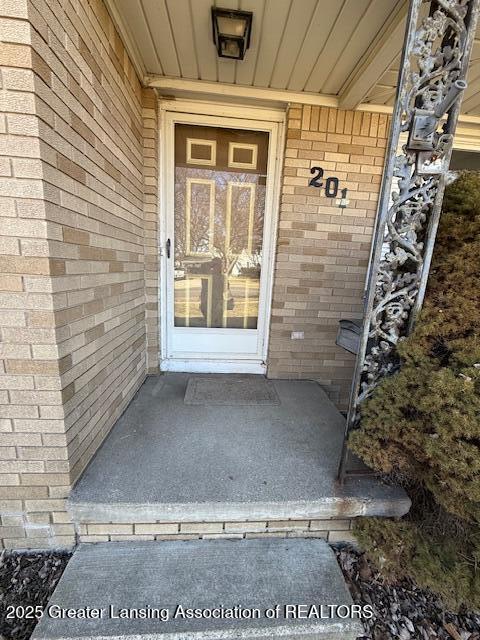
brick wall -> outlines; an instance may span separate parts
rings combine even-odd
[[[144,540],[157,541],[203,539],[233,539],[271,537],[311,537],[324,539],[332,543],[343,542],[356,542],[352,529],[354,520],[343,518],[332,519],[299,520],[231,522],[188,522],[174,523],[170,522],[126,523],[87,523],[77,524],[78,538],[80,542],[91,543],[113,541]]]
[[[159,295],[159,273],[158,214],[157,200],[158,186],[158,108],[159,102],[155,91],[146,89],[143,93],[143,120],[144,124],[143,133],[144,155],[144,216],[146,311],[147,369],[150,374],[159,373],[159,322],[160,322],[158,305]]]
[[[284,174],[282,187],[270,338],[268,372],[270,377],[316,379],[341,408],[346,407],[353,369],[354,357],[334,344],[339,319],[362,317],[362,298],[385,152],[388,123],[387,115],[297,105],[293,105],[288,111]],[[326,198],[324,190],[308,186],[313,165],[324,168],[324,184],[327,177],[336,176],[340,182],[340,188],[348,188],[349,206],[345,209],[338,208],[338,200]],[[291,340],[291,331],[304,331],[304,340]]]
[[[146,354],[144,254],[155,231],[155,108],[151,93],[143,92],[130,61],[101,0],[34,0],[6,0],[0,4],[1,70],[0,117],[0,267],[3,273],[0,283],[1,362],[0,367],[0,535],[6,547],[67,546],[74,542],[74,530],[65,511],[65,496],[143,380],[146,372]],[[144,234],[144,203],[150,234]],[[147,300],[150,315],[156,312],[151,298]]]

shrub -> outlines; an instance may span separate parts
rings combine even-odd
[[[480,174],[464,172],[446,191],[424,307],[414,332],[397,346],[402,364],[400,371],[382,382],[362,408],[360,428],[351,434],[349,446],[373,468],[401,480],[412,498],[411,513],[401,522],[366,518],[358,523],[357,533],[362,542],[392,575],[411,575],[421,585],[434,589],[442,595],[447,604],[458,607],[462,603],[480,608],[480,240]]]
[[[458,531],[456,537],[453,529],[441,535],[421,520],[404,519],[400,521],[376,518],[363,518],[355,528],[355,532],[360,544],[367,550],[369,556],[387,577],[395,578],[412,577],[418,585],[436,592],[449,607],[458,610],[463,604],[477,610],[480,602],[480,573],[478,567],[480,560],[480,543],[477,531],[472,527],[467,527]]]

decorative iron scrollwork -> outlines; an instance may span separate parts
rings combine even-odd
[[[382,379],[398,370],[397,342],[410,334],[416,316],[422,304],[449,163],[453,139],[471,51],[479,7],[479,0],[411,0],[406,36],[380,199],[366,289],[363,328],[353,382],[346,434],[358,424],[361,403],[368,398]],[[345,446],[339,475],[345,472]]]

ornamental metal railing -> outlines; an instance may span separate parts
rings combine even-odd
[[[457,123],[477,22],[480,0],[411,0],[410,5],[384,172],[364,298],[364,313],[352,386],[343,448],[339,469],[339,477],[342,482],[348,473],[348,434],[359,425],[362,402],[367,400],[384,377],[394,374],[400,366],[396,345],[411,332],[423,302],[451,155],[453,138]]]

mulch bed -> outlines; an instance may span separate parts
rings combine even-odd
[[[368,604],[373,606],[376,616],[370,620],[364,620],[365,632],[361,640],[480,640],[480,612],[475,613],[464,611],[457,614],[446,611],[438,597],[429,591],[418,588],[411,580],[403,580],[395,582],[389,582],[370,565],[365,555],[349,547],[336,549],[337,557],[355,603],[363,605]]]
[[[45,606],[64,570],[71,556],[69,552],[31,552],[17,553],[3,551],[0,556],[0,640],[28,640],[36,624],[37,619],[6,619],[7,607],[12,605],[16,607],[39,606]]]

